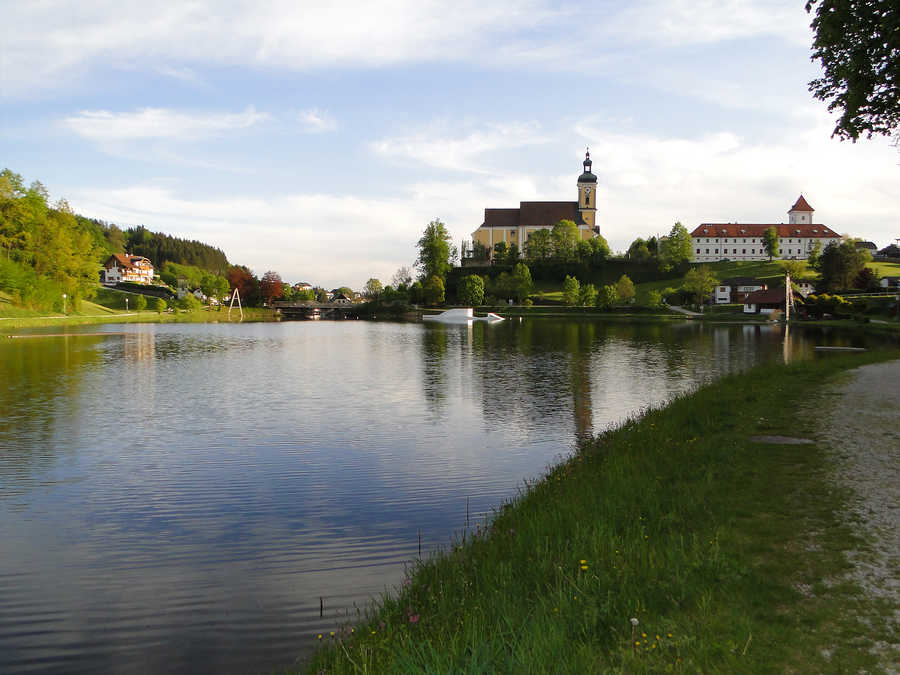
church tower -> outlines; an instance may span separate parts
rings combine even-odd
[[[811,224],[814,210],[801,194],[798,199],[788,212],[789,218],[789,224]]]
[[[593,230],[596,226],[595,220],[596,214],[596,190],[597,178],[591,171],[592,164],[588,148],[583,165],[584,171],[579,177],[577,182],[578,192],[578,209],[584,223]]]

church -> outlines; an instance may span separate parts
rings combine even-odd
[[[528,236],[533,232],[543,229],[550,229],[561,220],[572,220],[578,228],[580,240],[591,239],[599,234],[599,228],[596,224],[596,195],[597,177],[591,171],[592,162],[588,150],[583,163],[583,172],[577,179],[577,201],[520,202],[519,208],[484,208],[484,221],[472,235],[473,242],[482,244],[493,254],[493,247],[500,242],[505,242],[510,246],[515,244],[520,252],[524,252]]]

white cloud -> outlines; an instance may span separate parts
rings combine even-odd
[[[117,113],[106,110],[84,110],[77,115],[64,119],[63,124],[80,136],[99,143],[104,143],[152,139],[193,140],[218,136],[230,131],[248,128],[269,119],[269,114],[256,111],[252,106],[241,113],[188,113],[162,108],[146,108],[133,112],[123,112]]]
[[[405,136],[382,139],[369,144],[373,151],[389,160],[410,160],[436,168],[485,174],[491,172],[490,166],[484,162],[484,156],[502,150],[546,143],[547,139],[536,122],[524,122],[486,125],[481,129],[464,132],[449,130],[446,123],[438,122]]]
[[[297,119],[300,124],[302,129],[307,133],[321,133],[337,130],[337,122],[325,111],[314,109],[306,109],[298,112]]]
[[[808,42],[808,19],[797,3],[775,0],[649,0],[623,6],[610,2],[584,8],[559,7],[546,0],[504,0],[486,3],[475,0],[458,0],[451,9],[439,0],[385,0],[363,3],[352,0],[321,0],[298,3],[288,0],[270,2],[195,0],[191,2],[123,3],[110,0],[83,0],[76,5],[61,0],[36,3],[14,3],[4,8],[5,32],[1,55],[5,97],[68,85],[98,67],[168,69],[171,76],[191,79],[197,68],[210,65],[255,66],[293,70],[338,66],[377,67],[406,63],[461,62],[491,65],[596,71],[597,64],[622,58],[623,47],[707,43],[763,35]]]

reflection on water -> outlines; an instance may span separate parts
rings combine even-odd
[[[486,514],[584,437],[720,375],[764,361],[811,357],[813,344],[861,345],[859,337],[792,330],[789,341],[778,326],[631,325],[575,321],[528,320],[466,326],[350,322],[220,325],[158,325],[90,328],[90,334],[0,341],[0,671],[97,672],[264,671],[288,665],[311,649],[314,634],[365,608],[367,600],[400,581],[405,561],[415,558],[419,530],[426,550],[446,543],[465,523],[467,498],[473,515]]]

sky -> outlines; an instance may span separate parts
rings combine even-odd
[[[624,251],[635,238],[666,234],[677,220],[691,230],[702,222],[787,222],[787,211],[801,193],[816,210],[815,221],[883,247],[900,237],[900,152],[883,137],[851,143],[831,138],[835,118],[807,90],[821,69],[809,59],[812,34],[802,0],[655,0],[574,4],[523,0],[268,1],[212,0],[142,3],[101,0],[4,3],[0,40],[0,165],[46,185],[53,199],[65,198],[78,213],[127,227],[137,225],[221,247],[231,263],[247,265],[259,276],[273,269],[286,281],[360,289],[371,276],[387,284],[398,268],[415,264],[416,243],[431,219],[443,220],[457,245],[482,224],[484,207],[516,207],[521,200],[573,201],[587,146],[599,181],[597,223],[613,250]]]

